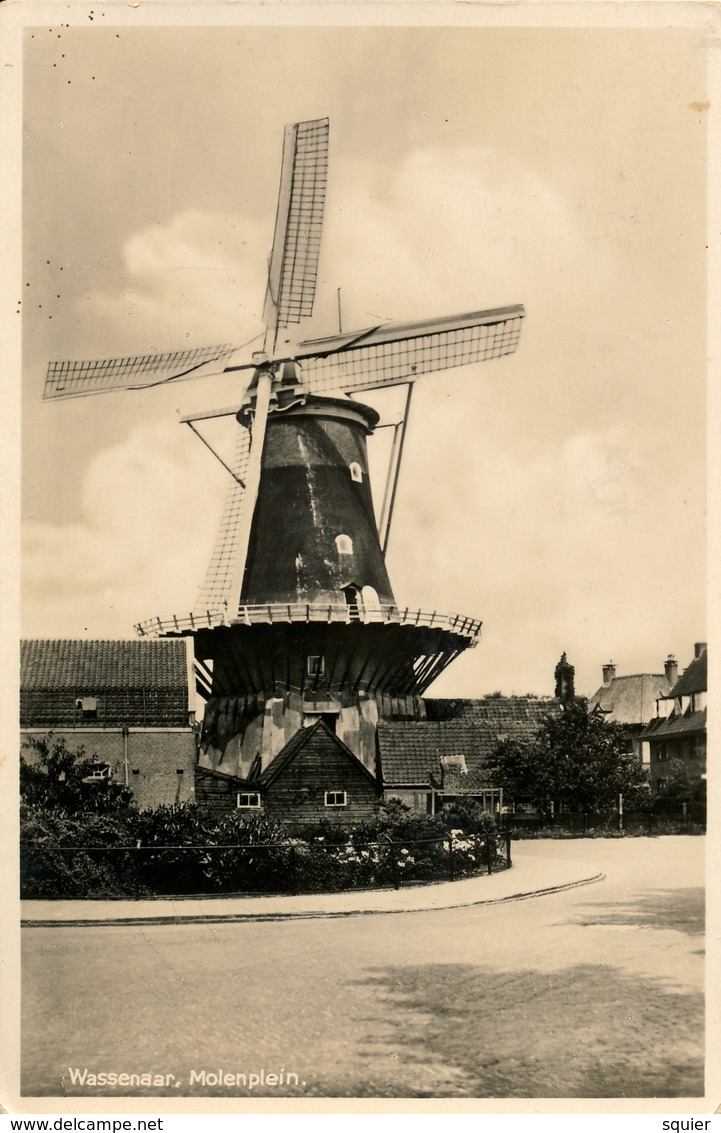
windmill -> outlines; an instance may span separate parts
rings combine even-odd
[[[203,724],[201,763],[249,781],[273,759],[299,728],[321,717],[372,770],[375,758],[375,725],[380,717],[415,719],[423,715],[421,694],[458,653],[475,645],[482,623],[472,618],[404,609],[395,602],[385,562],[414,382],[421,375],[500,357],[517,349],[524,310],[521,305],[401,324],[388,323],[314,339],[300,339],[296,328],[313,314],[329,162],[327,118],[288,125],[285,130],[279,196],[264,307],[264,346],[247,360],[230,344],[166,353],[90,361],[54,362],[48,366],[44,398],[61,399],[230,372],[249,375],[240,405],[185,416],[182,420],[211,448],[197,425],[231,415],[238,421],[234,456],[230,464],[217,455],[232,477],[210,566],[192,612],[144,621],[135,628],[143,636],[193,635],[200,687],[210,694]],[[383,505],[377,526],[368,477],[367,439],[380,422],[376,411],[353,399],[353,394],[394,386],[407,387],[402,419],[395,421]]]

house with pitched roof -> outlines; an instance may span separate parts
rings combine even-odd
[[[86,755],[96,757],[99,781],[109,776],[131,789],[139,808],[178,803],[193,799],[197,744],[190,690],[195,688],[188,643],[180,639],[142,640],[46,640],[21,641],[20,688],[20,725],[25,757],[32,760],[33,750],[26,740],[50,734],[65,740],[70,751],[84,746]]]
[[[491,695],[482,698],[457,700],[425,698],[424,702],[426,718],[420,721],[382,721],[378,727],[377,740],[385,800],[398,799],[417,813],[437,813],[446,804],[459,801],[475,801],[490,813],[498,813],[503,805],[502,792],[493,779],[493,757],[500,742],[507,739],[532,739],[547,713],[562,711],[559,698],[526,697]]]
[[[629,748],[642,760],[644,752],[640,737],[644,729],[655,715],[657,700],[668,695],[677,677],[678,667],[673,655],[669,655],[664,665],[664,673],[646,673],[617,676],[615,663],[610,662],[602,667],[603,683],[589,699],[588,710],[611,722],[622,724],[628,734]]]
[[[325,820],[344,825],[351,825],[370,820],[377,814],[381,793],[379,781],[329,727],[322,718],[311,725],[300,729],[263,770],[259,758],[251,768],[247,780],[199,766],[196,773],[196,802],[218,818],[234,810],[296,824],[310,824]]]
[[[680,767],[684,770],[688,785],[697,793],[703,794],[706,774],[707,719],[707,647],[704,641],[694,646],[694,659],[666,695],[659,697],[655,716],[641,734],[641,741],[649,747],[649,770],[652,793],[657,794],[669,785],[670,773]]]

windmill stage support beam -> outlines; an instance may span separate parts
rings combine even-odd
[[[392,473],[392,486],[387,517],[385,517],[385,528],[382,534],[382,549],[384,557],[387,551],[401,465],[406,431],[410,412],[414,383],[408,383],[403,419],[399,427],[399,432],[394,439],[391,461],[395,453],[395,463]],[[398,442],[396,452],[396,439]]]
[[[268,370],[259,370],[256,403],[252,434],[250,460],[245,488],[246,492],[246,504],[243,514],[243,519],[238,541],[239,551],[230,591],[233,602],[239,605],[243,580],[245,572],[251,529],[260,485],[262,458],[272,386],[273,374]]]
[[[179,417],[180,423],[191,424],[196,421],[212,419],[228,416],[236,416],[242,406],[237,405],[220,409],[196,412],[190,415]],[[241,367],[245,369],[250,367]]]
[[[229,466],[195,427],[191,420],[184,421],[194,433],[216,458],[219,462],[231,476],[242,488],[246,487],[245,482],[236,475]]]

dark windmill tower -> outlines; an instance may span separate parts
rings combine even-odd
[[[288,330],[312,314],[327,179],[328,123],[326,119],[286,127],[279,200],[265,307],[265,347],[248,362],[234,363],[230,346],[100,362],[51,363],[45,397],[65,397],[207,374],[214,363],[225,362],[224,371],[253,371],[242,405],[185,418],[192,429],[201,420],[233,414],[238,422],[233,478],[207,576],[191,614],[143,622],[137,628],[140,635],[193,635],[197,662],[207,678],[209,695],[201,742],[201,765],[248,780],[265,770],[298,731],[321,718],[372,771],[375,765],[375,728],[379,717],[420,718],[422,693],[460,652],[476,644],[481,623],[470,618],[405,609],[396,599],[384,564],[413,385],[420,375],[511,354],[517,346],[524,311],[521,305],[407,324],[387,324],[319,339],[297,341]],[[377,412],[352,397],[359,392],[395,385],[407,386],[405,412],[395,428],[383,509],[377,526],[369,482],[367,442],[379,421]]]

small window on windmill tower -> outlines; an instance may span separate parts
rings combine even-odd
[[[75,703],[76,710],[80,711],[84,720],[88,720],[97,719],[98,711],[98,706],[97,697],[77,697]]]
[[[336,547],[339,554],[353,554],[353,544],[351,538],[345,534],[341,534],[336,537]]]
[[[311,655],[307,657],[307,675],[311,677],[319,677],[324,675],[325,670],[324,657],[319,655]]]
[[[352,462],[349,466],[352,481],[359,483],[363,483],[363,471],[360,464],[356,462]]]

